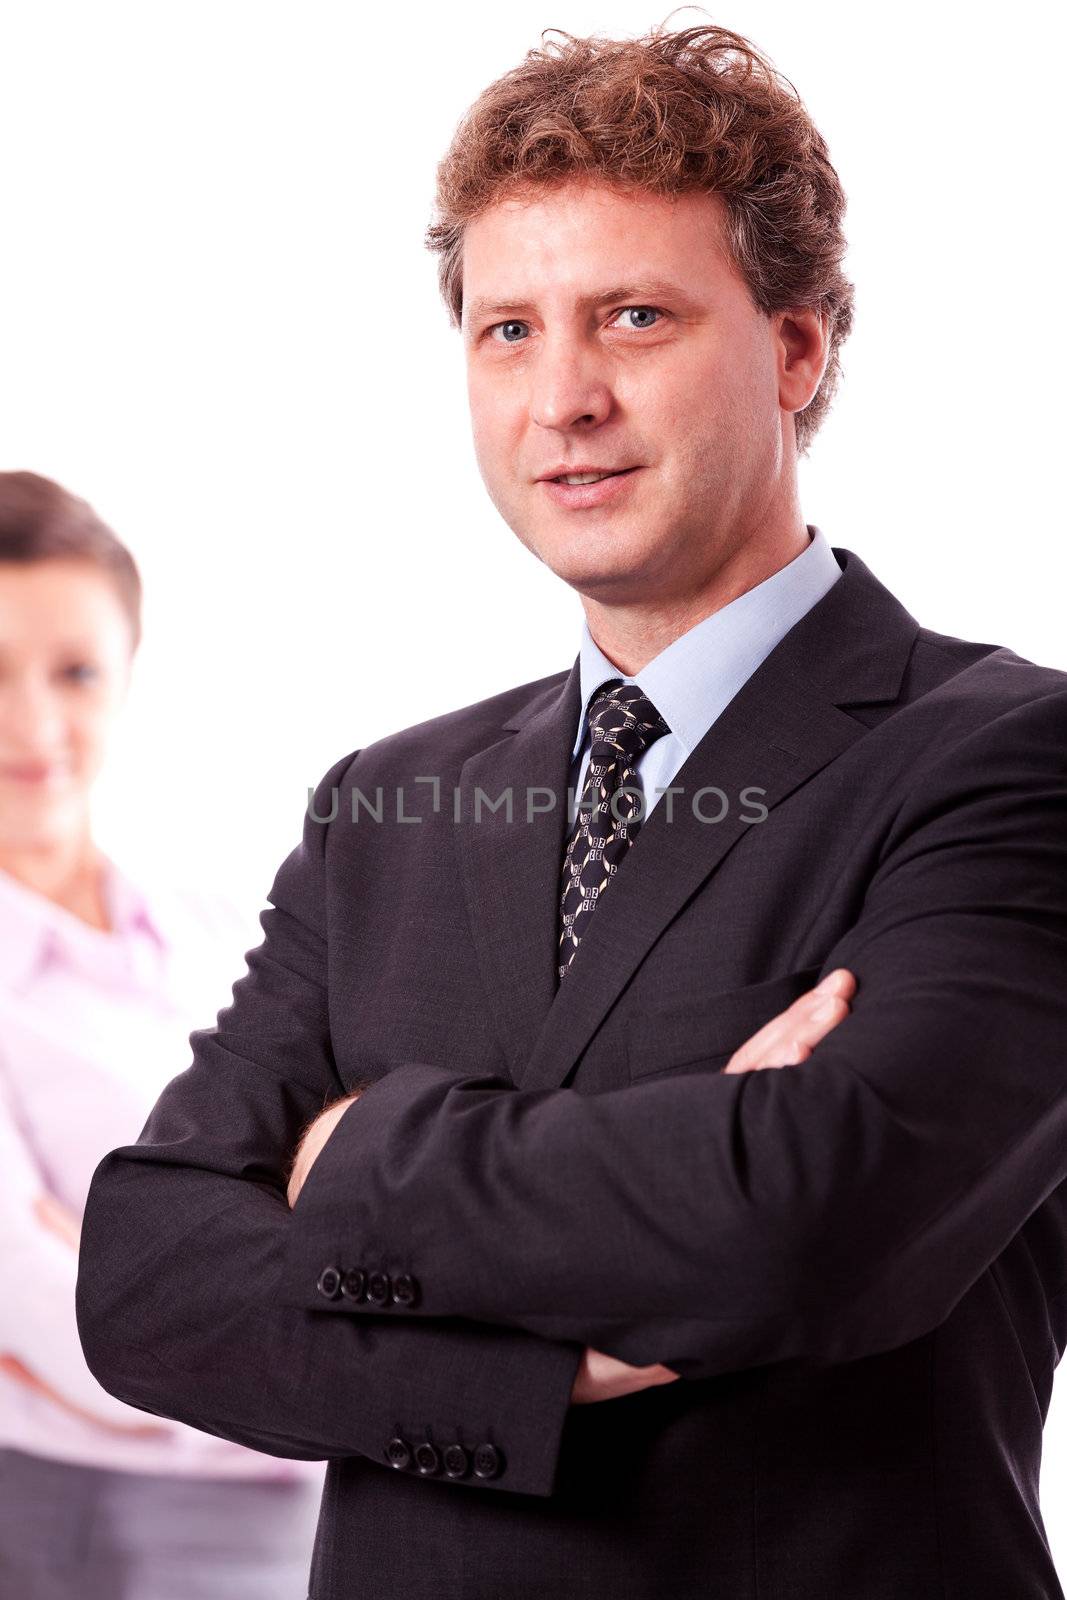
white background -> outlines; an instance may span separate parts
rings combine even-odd
[[[668,15],[629,0],[372,8],[322,3],[53,4],[0,4],[0,467],[43,471],[90,499],[136,554],[147,586],[146,631],[135,689],[98,798],[98,838],[120,857],[228,885],[258,909],[278,863],[298,839],[307,790],[339,756],[393,730],[569,665],[578,647],[579,599],[519,545],[485,497],[469,442],[461,348],[437,297],[434,260],[423,247],[436,163],[468,101],[552,28],[634,35]],[[857,315],[839,398],[801,471],[805,514],[835,543],[855,551],[925,624],[1064,667],[1061,344],[1062,39],[1052,9],[733,0],[723,11],[678,10],[674,28],[715,20],[749,35],[797,85],[823,132],[846,188]],[[1067,1420],[1054,1406],[1046,1434],[1043,1507],[1067,1576]]]

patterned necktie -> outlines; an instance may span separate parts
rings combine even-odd
[[[591,699],[588,719],[591,735],[590,760],[575,823],[564,854],[560,903],[559,978],[566,974],[597,903],[629,849],[640,826],[643,796],[636,764],[643,751],[670,729],[655,707],[635,683],[628,685],[617,679],[603,685]]]

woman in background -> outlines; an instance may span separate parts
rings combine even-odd
[[[44,477],[0,472],[0,1596],[14,1600],[305,1600],[324,1467],[269,1456],[125,1406],[99,1387],[80,1354],[74,1305],[80,1218],[92,1171],[105,1151],[137,1138],[164,1084],[189,1064],[188,1033],[210,1023],[229,995],[251,931],[223,905],[178,889],[148,894],[92,842],[89,799],[140,641],[141,580],[131,555],[87,505]]]

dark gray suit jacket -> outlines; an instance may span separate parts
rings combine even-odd
[[[404,1600],[647,1600],[971,1600],[1060,1598],[1037,1498],[1042,1429],[1067,1323],[1067,674],[922,628],[852,552],[835,550],[844,575],[772,651],[696,748],[638,836],[556,992],[557,900],[580,677],[573,668],[389,736],[338,762],[319,784],[299,845],[277,871],[259,944],[215,1025],[192,1034],[192,1064],[165,1089],[137,1143],[109,1153],[96,1169],[84,1222],[77,1309],[87,1362],[107,1389],[132,1405],[282,1456],[330,1459],[310,1582],[314,1600],[381,1594]],[[851,1013],[800,1066],[727,1077],[718,1069],[754,1030],[837,965],[860,981]],[[666,1362],[681,1380],[614,1402],[571,1408],[570,1388],[585,1344],[635,1363]],[[291,1214],[285,1202],[286,1166],[303,1126],[328,1102],[360,1083],[371,1085],[343,1116]]]

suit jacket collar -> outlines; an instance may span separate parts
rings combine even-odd
[[[644,823],[625,864],[598,908],[562,986],[557,979],[560,868],[571,817],[568,789],[574,728],[581,707],[579,658],[503,725],[501,738],[467,758],[460,775],[460,823],[455,827],[470,920],[483,978],[513,1078],[523,1088],[557,1087],[567,1079],[590,1038],[657,937],[685,902],[706,880],[750,825],[740,791],[756,785],[768,811],[852,744],[866,729],[845,707],[897,699],[919,623],[853,552],[834,547],[843,576],[787,633],[719,716],[672,780],[685,788],[668,819],[664,795]],[[694,813],[690,796],[707,784],[723,790],[732,802],[726,818],[711,826]]]

